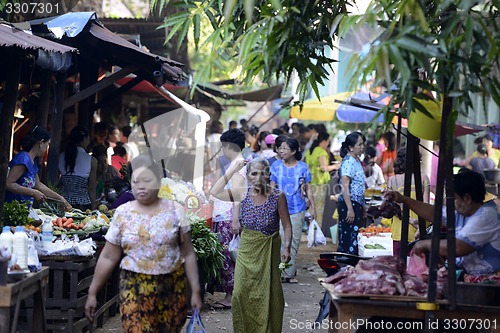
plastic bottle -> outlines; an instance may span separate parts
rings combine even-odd
[[[46,219],[42,226],[42,241],[43,247],[49,249],[52,243],[53,236],[53,232],[52,223],[50,218],[49,218],[47,219]]]
[[[13,244],[13,234],[12,234],[10,226],[4,226],[1,234],[0,235],[0,248],[5,247],[7,248],[11,255],[12,255],[13,248],[12,250]]]
[[[13,254],[17,260],[17,264],[24,270],[28,268],[28,237],[25,232],[24,226],[16,226],[16,231],[13,237]]]

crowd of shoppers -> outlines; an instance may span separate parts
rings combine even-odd
[[[340,177],[341,192],[338,198],[338,252],[358,254],[357,233],[366,220],[365,190],[387,183],[389,199],[411,208],[408,241],[414,240],[419,216],[432,223],[429,205],[431,183],[426,174],[422,175],[423,203],[417,202],[415,182],[412,178],[410,198],[404,197],[406,162],[406,148],[396,151],[395,133],[385,132],[376,145],[359,132],[348,133],[341,145],[338,161],[332,154],[330,135],[322,124],[305,126],[300,123],[264,131],[243,120],[225,132],[221,122],[213,121],[207,139],[207,168],[211,181],[210,196],[214,203],[212,227],[224,249],[220,281],[209,281],[211,287],[224,293],[224,297],[210,305],[215,309],[232,309],[234,332],[281,332],[283,323],[284,301],[282,283],[299,283],[297,257],[306,213],[320,224],[333,218],[324,214],[326,200],[330,200],[329,185],[334,173]],[[136,144],[127,140],[133,130],[126,126],[122,130],[104,123],[95,123],[92,137],[86,128],[77,126],[71,129],[59,161],[61,195],[41,183],[38,177],[39,160],[46,154],[50,141],[50,134],[40,126],[34,127],[22,142],[22,149],[10,162],[5,201],[24,200],[30,204],[50,198],[62,202],[65,208],[93,209],[101,202],[107,203],[111,193],[123,194],[106,238],[107,242],[100,256],[86,305],[86,315],[92,321],[96,307],[96,295],[116,265],[120,263],[120,309],[123,326],[126,331],[138,328],[142,331],[179,331],[186,321],[187,303],[184,291],[189,284],[191,291],[191,308],[201,309],[200,289],[196,261],[184,208],[173,201],[158,198],[159,183],[165,171],[147,155],[140,155]],[[457,218],[457,253],[470,281],[475,281],[483,273],[494,279],[500,266],[497,259],[500,248],[497,238],[487,236],[485,230],[498,234],[498,214],[493,214],[492,203],[484,204],[482,170],[497,167],[500,154],[492,145],[492,137],[488,135],[482,137],[475,153],[464,164],[475,171],[455,177]],[[402,225],[401,217],[396,216],[384,222],[392,227],[395,254],[399,254]],[[241,238],[239,251],[236,259],[230,255],[229,244],[238,234]],[[414,253],[430,251],[429,241],[421,241],[415,246]],[[472,232],[471,225],[482,228],[479,234]],[[485,223],[484,215],[493,223]]]

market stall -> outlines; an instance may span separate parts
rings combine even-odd
[[[404,325],[398,328],[402,331],[433,329],[439,328],[437,320],[441,320],[441,327],[451,330],[481,328],[486,332],[500,332],[500,308],[492,306],[472,305],[458,305],[454,307],[447,301],[443,300],[431,305],[423,298],[404,296],[394,296],[382,295],[366,297],[360,296],[345,297],[334,291],[331,284],[323,284],[332,297],[332,303],[329,326],[329,332],[337,332],[341,333],[354,332],[363,325],[367,328],[371,327],[376,330],[397,329],[396,325]],[[367,322],[372,317],[385,317],[385,326],[380,322]],[[424,321],[428,314],[432,314],[433,320],[426,326]],[[397,321],[388,321],[387,318],[397,318]]]
[[[7,285],[3,286],[0,285],[0,312],[0,332],[10,332],[16,330],[20,311],[21,302],[29,299],[33,299],[32,305],[28,312],[28,332],[45,332],[45,300],[44,293],[48,284],[49,268],[44,268],[38,272],[23,274],[22,276],[18,274],[11,276]],[[14,309],[13,315],[11,318],[11,309]]]

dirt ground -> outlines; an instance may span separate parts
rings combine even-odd
[[[283,326],[283,333],[288,333],[299,332],[303,333],[312,332],[327,332],[327,329],[321,329],[312,330],[307,327],[311,327],[319,311],[319,302],[322,298],[324,289],[319,283],[317,279],[326,276],[317,264],[317,260],[321,252],[335,251],[336,246],[332,244],[329,238],[326,245],[312,248],[307,248],[307,240],[305,235],[303,235],[299,250],[298,261],[299,270],[297,276],[299,284],[283,284],[286,306],[285,306]],[[202,320],[208,333],[215,332],[233,332],[232,323],[231,310],[215,310],[208,305],[225,297],[223,293],[215,293],[214,295],[206,294],[204,306],[202,310]],[[122,332],[120,320],[119,316],[111,318],[106,318],[103,328],[94,330],[94,332]]]

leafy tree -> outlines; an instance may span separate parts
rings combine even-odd
[[[484,2],[476,1],[376,0],[370,4],[365,14],[345,17],[341,25],[341,35],[359,26],[367,25],[380,30],[380,35],[365,51],[353,55],[351,64],[352,74],[351,86],[355,87],[373,74],[388,87],[393,95],[391,107],[397,104],[403,116],[408,117],[411,109],[427,110],[416,99],[430,99],[430,92],[434,92],[438,99],[450,98],[450,105],[454,112],[451,117],[455,119],[459,113],[466,114],[475,107],[472,102],[473,94],[478,93],[483,96],[483,105],[489,96],[500,106],[499,60],[500,34],[498,15],[499,1]]]
[[[191,30],[196,49],[202,45],[211,45],[210,51],[204,60],[204,65],[195,74],[194,83],[208,81],[213,68],[222,66],[222,60],[236,59],[238,67],[241,71],[241,78],[244,83],[250,83],[258,74],[266,83],[271,84],[283,78],[287,83],[295,70],[300,78],[298,91],[302,101],[311,87],[319,98],[318,84],[322,85],[329,76],[328,69],[335,60],[326,56],[325,51],[328,47],[334,48],[332,27],[336,26],[339,19],[348,13],[348,2],[344,0],[336,1],[330,0],[187,0],[172,2],[168,0],[151,0],[151,9],[163,8],[173,6],[183,8],[180,12],[165,19],[163,26],[170,29],[167,40],[171,39],[176,33],[180,33],[179,43],[181,44]],[[201,23],[205,17],[210,23],[212,32],[205,41],[200,39]]]

